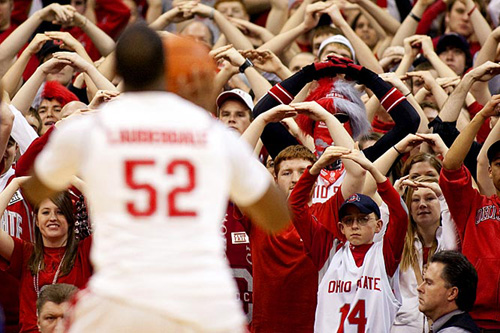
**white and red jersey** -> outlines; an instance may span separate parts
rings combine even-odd
[[[250,323],[252,319],[253,301],[253,280],[252,271],[251,248],[250,239],[242,222],[244,218],[233,203],[229,202],[225,216],[221,227],[224,238],[225,246],[225,252],[229,265],[231,269],[238,288],[238,292],[236,298],[242,303],[244,311],[247,317],[247,321]]]
[[[35,241],[34,230],[34,222],[31,205],[24,198],[20,189],[18,189],[11,198],[0,220],[0,227],[11,236],[17,238],[33,243]],[[3,189],[15,178],[13,169],[11,167],[5,174],[0,177],[0,185]]]
[[[18,189],[10,200],[0,220],[0,227],[11,236],[17,238],[33,243],[35,241],[34,230],[34,221],[30,204],[22,196],[20,189]],[[8,273],[0,270],[0,305],[2,305],[6,319],[6,332],[19,332],[19,281]],[[0,176],[0,189],[2,190],[11,182],[14,177],[14,171],[11,167],[7,172]]]
[[[224,256],[224,245],[220,235],[220,224],[224,216],[228,199],[242,206],[252,205],[263,196],[272,181],[268,172],[252,155],[250,147],[214,119],[205,111],[173,94],[161,92],[127,93],[106,105],[99,114],[83,116],[60,127],[53,135],[35,163],[35,171],[42,181],[54,189],[61,189],[67,186],[73,175],[79,174],[87,185],[87,197],[94,229],[91,258],[96,270],[88,285],[92,292],[151,310],[207,330],[226,330],[244,325],[245,319],[235,296],[236,288]]]
[[[388,279],[383,252],[383,242],[377,242],[373,244],[366,254],[362,265],[358,268],[352,255],[349,242],[347,242],[333,257],[327,271],[320,282],[318,290],[318,303],[316,313],[315,332],[389,332],[397,312],[401,304],[398,283],[398,276],[397,272],[392,279]]]

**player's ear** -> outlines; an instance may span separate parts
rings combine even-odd
[[[383,222],[382,219],[378,219],[376,222],[375,233],[377,233],[381,231],[383,226]]]
[[[343,235],[345,235],[344,225],[340,222],[338,222],[338,225],[340,230]]]

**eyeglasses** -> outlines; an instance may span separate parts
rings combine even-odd
[[[372,218],[370,215],[360,215],[356,216],[347,216],[342,219],[341,222],[343,224],[346,226],[352,226],[354,223],[354,221],[357,221],[358,225],[361,226],[366,226],[368,223]]]

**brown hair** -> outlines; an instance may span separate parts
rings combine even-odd
[[[274,160],[274,165],[275,175],[277,176],[279,172],[280,166],[283,161],[290,160],[298,159],[310,161],[312,164],[316,162],[316,158],[312,152],[309,149],[302,145],[292,145],[294,146],[289,146],[281,151]]]
[[[217,9],[218,5],[225,2],[237,2],[241,4],[245,11],[247,11],[245,4],[242,0],[216,0],[213,6],[214,9]]]
[[[414,164],[422,162],[427,162],[436,170],[439,175],[440,172],[442,167],[442,163],[435,155],[428,153],[425,152],[421,152],[411,156],[407,160],[403,166],[402,171],[402,176],[408,175],[411,168]]]
[[[70,300],[73,295],[79,290],[75,285],[60,283],[62,284],[56,284],[46,285],[41,288],[40,294],[36,302],[37,313],[40,314],[41,310],[45,303],[50,302],[57,304],[61,304],[65,302]]]
[[[401,258],[401,262],[400,266],[403,272],[412,267],[418,260],[418,254],[414,244],[417,236],[423,244],[422,238],[418,231],[416,223],[413,219],[411,213],[411,204],[413,195],[416,189],[412,187],[408,186],[406,190],[404,195],[404,199],[409,211],[408,218],[408,225],[407,232],[405,238],[403,253]],[[420,176],[414,180],[429,183],[431,182],[438,183],[438,179],[434,177],[424,176]],[[429,251],[428,258],[429,258],[436,252],[437,246],[437,240],[434,238],[432,245]]]
[[[75,236],[75,232],[74,227],[75,223],[75,219],[73,211],[73,204],[68,191],[58,193],[49,199],[51,201],[61,210],[66,219],[68,226],[68,230],[65,255],[61,267],[61,276],[69,274],[73,267],[76,256],[78,246],[78,242]],[[44,259],[44,250],[43,239],[39,228],[35,223],[35,241],[32,253],[28,261],[28,267],[33,276],[38,273],[38,267],[40,264],[40,270],[44,270],[45,266]],[[32,210],[36,220],[39,209],[39,203]]]
[[[371,132],[364,135],[359,139],[359,147],[361,150],[365,148],[365,146],[366,142],[371,141],[378,141],[381,137],[382,139],[383,134],[378,132]]]

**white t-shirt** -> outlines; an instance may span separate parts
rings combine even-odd
[[[220,330],[241,325],[245,320],[236,298],[236,287],[224,257],[224,248],[220,233],[220,224],[225,214],[228,198],[243,206],[251,205],[263,196],[272,180],[268,172],[253,156],[249,146],[198,107],[172,94],[160,92],[126,93],[104,107],[100,113],[81,117],[58,128],[35,163],[35,172],[45,184],[56,189],[62,189],[68,185],[72,175],[79,174],[86,183],[91,217],[95,228],[91,258],[96,270],[89,284],[92,292],[126,301],[209,330]]]

